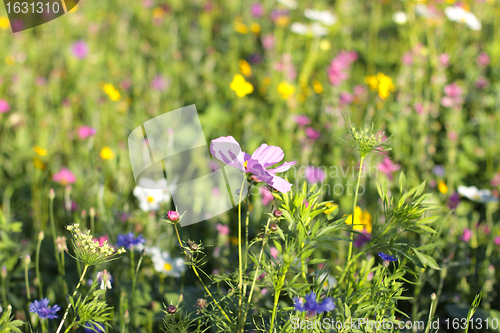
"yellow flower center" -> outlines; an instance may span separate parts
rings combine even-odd
[[[166,271],[171,271],[172,269],[172,265],[168,263],[166,263],[165,262],[164,267]]]
[[[149,197],[147,199],[149,203],[152,203],[154,200],[155,199],[151,196],[147,196]]]
[[[247,167],[248,161],[245,161],[244,164],[243,164],[245,169],[247,169]]]

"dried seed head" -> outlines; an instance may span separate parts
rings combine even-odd
[[[270,230],[273,232],[277,231],[278,229],[277,225],[275,224],[271,224],[270,226]]]
[[[177,307],[174,305],[169,305],[167,309],[167,312],[170,314],[175,314],[177,311]]]
[[[276,218],[278,218],[282,216],[282,212],[278,209],[275,209],[273,213]]]

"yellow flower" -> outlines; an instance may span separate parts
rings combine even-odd
[[[114,158],[115,156],[112,150],[108,147],[104,147],[100,152],[100,157],[104,160],[110,160]]]
[[[441,180],[438,183],[438,189],[442,194],[446,194],[448,192],[448,188],[445,182]]]
[[[35,146],[33,149],[35,153],[39,155],[40,156],[46,156],[47,154],[47,150],[42,148],[38,146]]]
[[[325,204],[326,209],[322,212],[327,215],[333,212],[338,206],[337,204],[332,203],[329,203]]]
[[[270,85],[271,83],[271,78],[267,77],[264,77],[263,80],[263,84],[266,85]]]
[[[277,89],[279,94],[280,94],[282,99],[288,99],[295,91],[295,90],[294,86],[284,81],[279,84]]]
[[[324,40],[320,42],[320,49],[324,51],[328,51],[330,49],[331,45],[330,41]]]
[[[12,55],[7,55],[5,59],[5,63],[9,66],[13,66],[15,63],[15,57]]]
[[[319,80],[314,80],[312,85],[313,87],[314,92],[318,94],[322,93],[323,91],[323,87]]]
[[[355,212],[355,219],[354,223],[353,230],[361,232],[364,230],[369,233],[371,234],[372,230],[372,217],[370,213],[366,211],[362,211],[360,207],[356,205]],[[352,214],[350,215],[349,215],[345,221],[345,223],[349,225],[353,224]]]
[[[157,7],[155,8],[154,8],[152,12],[152,16],[155,18],[160,18],[164,16],[165,12],[162,7]]]
[[[233,79],[233,80],[230,85],[230,89],[234,91],[235,91],[236,95],[241,98],[253,92],[254,89],[252,84],[248,82],[246,82],[244,77],[240,74],[236,74]]]
[[[248,32],[248,27],[240,21],[242,20],[241,17],[236,17],[233,22],[234,22],[234,28],[238,33],[243,34],[247,34]]]
[[[45,164],[40,158],[36,157],[34,158],[33,159],[33,163],[36,169],[43,170],[45,170],[46,166]]]
[[[377,75],[378,85],[378,94],[381,99],[385,99],[389,96],[391,92],[395,91],[395,87],[393,83],[391,78],[387,76],[382,73],[378,73]]]
[[[239,60],[238,64],[241,72],[244,76],[248,77],[252,75],[252,71],[251,67],[247,61],[243,60]]]
[[[376,76],[367,76],[366,78],[365,76],[364,82],[369,86],[371,90],[376,90],[378,85],[378,80]]]
[[[278,17],[275,22],[276,22],[276,25],[280,27],[284,27],[288,25],[290,21],[289,17],[285,15],[282,15]]]
[[[10,23],[8,18],[4,17],[0,17],[0,28],[6,30],[4,29],[8,29],[10,27]]]
[[[253,33],[258,34],[261,30],[261,26],[257,23],[252,23],[250,28]]]
[[[112,101],[117,101],[121,99],[121,95],[118,90],[116,90],[114,86],[112,84],[108,83],[103,86],[104,93],[105,92]]]
[[[230,242],[234,245],[238,245],[238,238],[234,236],[230,236],[229,238]]]

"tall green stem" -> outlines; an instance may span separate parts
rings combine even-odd
[[[277,308],[279,300],[279,297],[288,271],[289,265],[290,264],[286,262],[285,261],[282,275],[278,283],[275,293],[273,309],[270,325],[270,331],[268,332],[273,332],[273,329],[276,317],[277,312]]]
[[[42,241],[43,241],[43,232],[40,232],[38,239],[38,241],[36,251],[36,277],[38,281],[39,292],[39,296],[41,300],[43,297],[43,293],[42,278],[40,274],[39,267],[40,250]]]
[[[241,319],[241,309],[243,294],[242,290],[243,286],[243,273],[242,250],[242,222],[241,218],[242,194],[244,186],[247,180],[244,178],[241,186],[239,195],[238,214],[238,243],[239,265],[239,282],[238,286],[239,292],[238,315],[238,321]],[[240,328],[240,325],[244,326],[244,323],[238,322],[238,325]]]

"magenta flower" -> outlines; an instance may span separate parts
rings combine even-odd
[[[301,127],[306,126],[304,125],[309,125],[311,122],[311,120],[305,115],[299,115],[295,116],[295,122]]]
[[[151,82],[151,88],[158,91],[165,91],[168,87],[170,83],[168,79],[167,79],[161,75],[157,75]]]
[[[500,236],[495,236],[494,240],[495,244],[496,245],[500,245]]]
[[[8,102],[6,100],[2,99],[0,99],[0,113],[5,113],[9,111],[10,110],[10,106]]]
[[[57,182],[63,185],[65,185],[72,184],[76,182],[76,177],[69,169],[65,168],[61,168],[61,170],[55,174],[53,176],[53,181]]]
[[[312,140],[316,140],[320,137],[321,133],[320,132],[316,130],[311,127],[307,127],[305,130],[307,137]]]
[[[284,157],[283,151],[280,147],[274,146],[269,146],[264,143],[250,155],[242,151],[238,142],[231,136],[217,138],[211,142],[210,153],[219,160],[228,165],[239,169],[244,172],[255,176],[261,181],[280,192],[287,192],[291,190],[292,184],[280,177],[275,173],[287,171],[291,166],[296,164],[296,162],[286,162],[279,166],[273,169],[265,169],[281,161]]]
[[[314,184],[320,182],[322,183],[326,178],[326,174],[324,170],[321,168],[312,166],[308,166],[306,169],[306,177],[308,182],[312,184]]]
[[[274,200],[274,197],[268,189],[264,187],[261,187],[260,189],[260,193],[262,196],[262,202],[264,206],[266,206]]]
[[[87,57],[89,51],[86,42],[82,40],[79,40],[72,44],[72,45],[71,49],[73,56],[77,58],[78,59],[83,59]]]
[[[178,222],[180,218],[180,216],[178,212],[176,211],[168,211],[167,214],[168,221],[169,220],[173,222]]]
[[[216,228],[219,234],[222,235],[228,235],[229,233],[229,226],[218,223],[216,224]]]
[[[337,56],[337,57],[333,59],[328,69],[328,76],[330,83],[334,86],[341,86],[342,82],[349,78],[348,70],[350,69],[352,62],[356,61],[358,57],[356,52],[352,51],[341,51]]]
[[[448,67],[449,66],[449,62],[450,58],[448,54],[447,53],[443,53],[438,56],[439,63],[444,67]]]
[[[393,163],[391,159],[385,156],[382,162],[378,164],[378,169],[383,173],[391,180],[393,179],[393,172],[394,172],[400,169],[400,165],[398,164]]]
[[[78,135],[80,138],[81,139],[85,139],[94,135],[95,135],[96,131],[94,128],[87,126],[82,126],[78,128]]]
[[[443,90],[446,95],[441,100],[441,105],[448,108],[455,107],[462,105],[464,101],[462,97],[461,96],[463,92],[461,88],[455,83],[451,83],[451,84],[445,86]]]
[[[451,83],[451,84],[445,86],[443,90],[444,90],[444,93],[450,97],[454,98],[459,97],[461,96],[463,92],[461,88],[455,83]]]
[[[461,238],[459,239],[465,242],[469,242],[471,240],[472,236],[472,230],[468,228],[465,228],[463,232],[462,236],[458,237]]]
[[[340,105],[344,106],[345,105],[351,104],[354,100],[354,96],[351,94],[347,92],[341,92],[340,95]]]
[[[481,52],[478,56],[476,60],[476,62],[479,66],[484,67],[488,66],[490,64],[490,60],[491,60],[489,56],[486,52]]]
[[[258,2],[256,2],[251,5],[251,10],[250,10],[253,17],[256,18],[261,17],[264,13],[264,8],[262,4]]]

